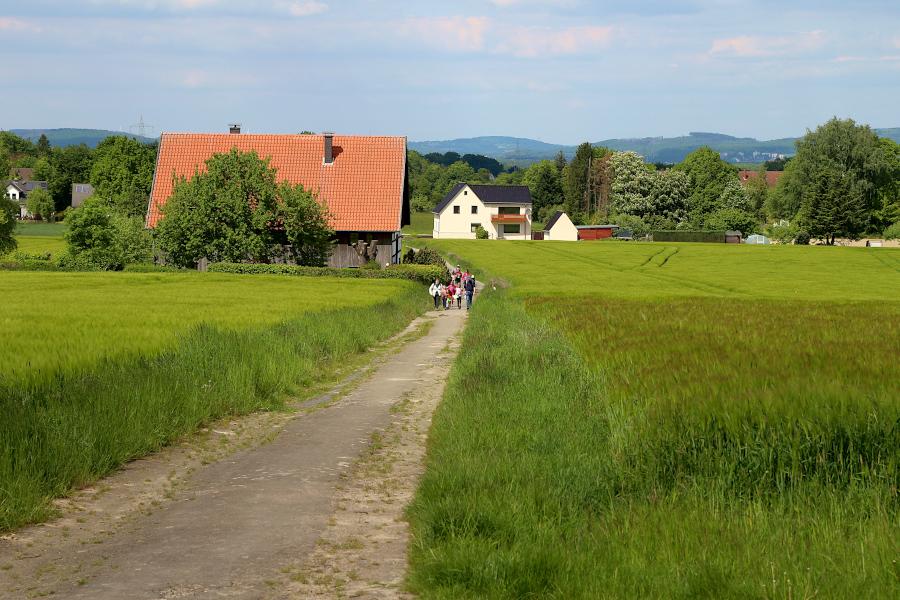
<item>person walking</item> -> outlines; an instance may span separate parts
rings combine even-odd
[[[455,289],[454,297],[457,305],[458,310],[461,310],[461,307],[463,291],[462,287],[458,286]]]
[[[467,306],[467,310],[470,310],[472,305],[475,288],[476,281],[473,275],[469,274],[465,282],[464,286],[466,298]]]
[[[454,298],[456,291],[456,287],[452,279],[448,286],[447,291],[447,296],[445,306],[446,310],[452,308],[452,303],[453,305]]]
[[[438,305],[441,294],[441,285],[439,280],[435,278],[435,280],[431,285],[429,289],[429,294],[433,297],[434,303],[434,310],[438,309]]]

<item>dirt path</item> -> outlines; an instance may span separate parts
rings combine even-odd
[[[90,599],[237,598],[339,596],[397,597],[405,568],[407,535],[401,512],[415,489],[431,413],[439,400],[456,348],[454,338],[462,329],[467,312],[454,310],[426,315],[428,330],[422,337],[403,343],[341,397],[304,415],[255,415],[209,432],[199,449],[185,446],[138,463],[96,487],[75,496],[64,509],[63,519],[0,538],[0,598],[47,596]]]

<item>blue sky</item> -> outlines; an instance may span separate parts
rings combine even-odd
[[[0,0],[0,60],[12,89],[0,96],[0,128],[79,127],[126,129],[141,116],[159,131],[225,131],[228,122],[240,121],[248,132],[288,132],[332,130],[344,133],[405,135],[414,140],[493,135],[532,137],[558,143],[709,131],[764,138],[795,136],[837,114],[879,127],[900,127],[900,4],[897,0],[664,1],[498,0],[411,1],[377,0]]]

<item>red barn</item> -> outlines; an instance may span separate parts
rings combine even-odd
[[[616,225],[587,225],[585,226],[577,226],[579,240],[595,240],[611,238],[619,227]]]

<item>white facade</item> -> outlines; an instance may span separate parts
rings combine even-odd
[[[531,210],[532,206],[530,202],[510,202],[485,204],[470,186],[466,185],[461,187],[449,203],[444,206],[440,212],[434,213],[433,238],[438,239],[476,239],[476,230],[479,225],[487,231],[490,239],[503,239],[524,240],[531,239],[531,229],[532,221]]]
[[[19,218],[22,219],[29,218],[30,214],[27,210],[25,202],[25,197],[16,186],[8,183],[5,194],[8,199],[10,199],[19,204]]]
[[[545,230],[544,235],[544,240],[578,241],[578,230],[566,213],[562,213],[555,221],[550,228]]]

